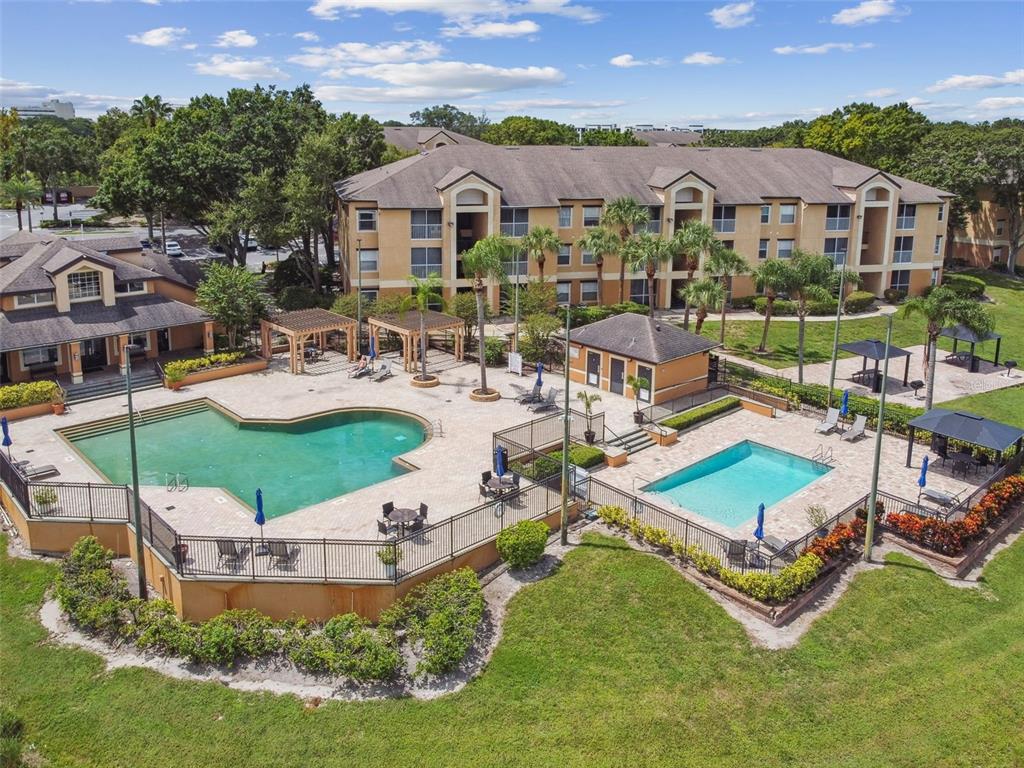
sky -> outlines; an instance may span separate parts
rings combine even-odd
[[[990,120],[1005,116],[1024,117],[1024,2],[901,2],[897,0],[847,0],[840,2],[588,2],[584,0],[297,0],[293,2],[218,2],[211,0],[36,0],[25,2],[0,1],[0,105],[29,105],[50,97],[73,101],[78,115],[91,117],[148,93],[177,104],[204,93],[222,95],[232,88],[272,83],[287,89],[308,82],[329,111],[367,113],[376,118],[406,120],[411,110],[446,102],[496,121],[509,114],[530,114],[569,123],[746,128],[814,117],[857,99],[883,105],[905,100],[934,119]]]

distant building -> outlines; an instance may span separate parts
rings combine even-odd
[[[686,146],[701,142],[702,136],[700,129],[685,129],[677,127],[670,127],[658,129],[651,125],[636,125],[629,129],[635,138],[651,146],[674,147]]]
[[[62,119],[72,119],[76,116],[73,103],[69,102],[62,102],[57,99],[45,100],[39,105],[28,105],[20,107],[16,107],[20,118],[25,119],[39,117],[56,117]]]

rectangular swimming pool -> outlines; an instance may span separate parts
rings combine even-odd
[[[733,527],[756,517],[759,503],[764,503],[767,508],[799,490],[831,471],[829,466],[750,441],[743,441],[647,485],[642,490],[662,495],[675,504],[723,525]]]

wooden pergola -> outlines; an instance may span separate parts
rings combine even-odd
[[[269,319],[261,319],[260,326],[262,355],[269,360],[272,352],[271,335],[275,331],[287,337],[289,342],[290,372],[295,374],[304,373],[304,348],[306,343],[315,340],[321,349],[325,348],[327,333],[334,331],[340,331],[346,333],[346,348],[349,361],[354,360],[356,353],[356,320],[321,308],[313,308],[280,313]]]
[[[370,317],[368,321],[369,333],[376,349],[380,349],[380,331],[389,331],[398,335],[402,341],[404,369],[408,372],[413,372],[419,359],[420,331],[420,315],[418,311],[411,311],[401,314],[390,314]],[[465,324],[461,318],[431,310],[424,313],[424,325],[427,337],[434,333],[451,331],[454,335],[454,353],[457,361],[463,360]]]

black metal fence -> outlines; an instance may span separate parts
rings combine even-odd
[[[36,519],[76,519],[97,522],[123,522],[129,519],[129,503],[130,493],[127,486],[95,483],[31,481],[27,479],[6,454],[0,453],[0,478],[29,518]]]
[[[526,454],[540,453],[562,442],[564,426],[563,413],[559,411],[494,433],[492,441],[494,450],[501,446],[507,450],[510,459],[518,458]],[[580,442],[585,440],[585,433],[588,429],[594,431],[598,437],[604,436],[605,416],[604,412],[595,413],[588,418],[585,413],[570,408],[570,441]]]
[[[676,398],[666,402],[646,407],[640,410],[644,415],[644,422],[656,423],[671,416],[704,404],[727,394],[727,388],[725,384],[719,383],[712,383],[705,390]]]

